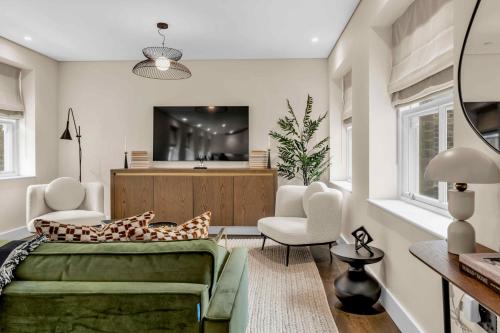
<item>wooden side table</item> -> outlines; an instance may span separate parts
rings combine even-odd
[[[372,264],[381,261],[384,256],[384,252],[377,248],[370,246],[374,254],[371,256],[363,247],[356,252],[354,244],[343,244],[332,247],[331,252],[340,260],[349,264],[348,270],[335,279],[334,283],[335,287],[335,291],[338,298],[347,309],[357,310],[369,308],[376,303],[380,296],[381,292],[381,288],[378,282],[369,274],[365,271],[364,266],[367,264]]]
[[[425,241],[416,243],[410,247],[409,252],[441,276],[442,280],[442,293],[444,324],[444,333],[451,333],[450,306],[449,283],[451,283],[475,299],[486,308],[497,315],[500,315],[500,303],[498,294],[476,279],[467,275],[460,270],[458,255],[452,254],[447,251],[447,244],[445,240],[436,240],[432,241]],[[490,253],[495,251],[476,243],[476,252],[483,253]]]

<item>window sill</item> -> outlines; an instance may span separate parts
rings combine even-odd
[[[9,176],[0,176],[0,182],[6,180],[16,180],[29,179],[36,178],[36,176],[30,175],[11,175]]]
[[[345,180],[334,180],[330,181],[330,185],[331,185],[337,189],[341,190],[342,191],[352,193],[352,183]]]
[[[402,200],[391,200],[371,199],[367,199],[368,202],[373,205],[408,222],[417,227],[424,230],[432,235],[441,239],[447,239],[447,230],[448,226],[452,221],[452,219],[420,207],[407,203]]]

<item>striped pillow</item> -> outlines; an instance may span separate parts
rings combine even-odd
[[[35,220],[34,224],[37,234],[41,234],[45,235],[49,241],[76,242],[101,242],[124,241],[128,241],[127,232],[129,229],[145,227],[155,216],[153,212],[149,211],[139,215],[112,222],[101,227],[89,226],[79,226],[61,223],[54,221],[48,221],[40,219]]]
[[[152,228],[142,227],[132,228],[128,230],[128,236],[130,240],[143,241],[173,241],[180,240],[203,239],[208,238],[210,221],[212,212],[208,211],[196,217],[191,220],[186,222],[183,224],[173,228],[167,227]]]

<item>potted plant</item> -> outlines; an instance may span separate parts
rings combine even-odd
[[[322,122],[326,117],[327,113],[322,114],[316,119],[311,119],[312,112],[313,98],[308,94],[304,117],[300,123],[296,116],[294,111],[290,104],[289,100],[287,100],[288,111],[286,115],[278,120],[279,131],[270,130],[269,136],[278,142],[278,161],[277,166],[278,174],[282,177],[289,180],[300,177],[306,186],[315,181],[319,180],[321,176],[330,165],[329,153],[330,149],[328,142],[330,138],[328,136],[313,145],[315,135]]]

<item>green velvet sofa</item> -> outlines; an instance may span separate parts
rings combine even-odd
[[[146,333],[168,332],[197,333],[244,333],[248,322],[248,288],[247,255],[246,249],[236,248],[229,252],[211,240],[193,240],[170,242],[131,242],[90,244],[66,243],[46,243],[37,248],[16,270],[15,280],[6,287],[0,297],[0,332],[4,333],[85,333],[89,332]]]

